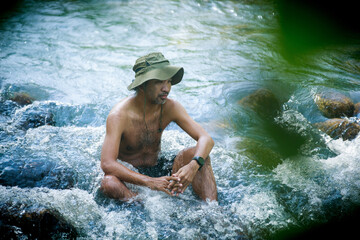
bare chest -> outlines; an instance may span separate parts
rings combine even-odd
[[[142,120],[134,120],[129,123],[124,132],[120,144],[120,152],[125,153],[156,153],[160,151],[161,139],[162,131],[159,131],[159,122],[154,119],[146,123]]]

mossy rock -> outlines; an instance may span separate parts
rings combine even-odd
[[[324,122],[315,123],[314,125],[322,131],[329,135],[331,137],[335,139],[341,138],[344,140],[352,140],[356,137],[360,130],[360,125],[356,123],[350,121],[346,119],[334,118],[335,119],[330,119]]]
[[[12,93],[9,99],[10,100],[17,103],[22,106],[31,104],[33,103],[35,99],[28,94],[23,92],[14,92],[16,93]]]
[[[346,116],[349,117],[353,116],[354,112],[354,104],[351,99],[340,93],[336,92],[325,92],[327,93],[323,93],[317,94],[315,98],[315,102],[321,112],[325,117],[330,118],[338,118]]]
[[[237,143],[237,149],[239,150],[246,156],[250,159],[263,166],[271,169],[275,168],[278,164],[282,163],[282,156],[278,153],[264,144],[259,141],[258,141],[251,139],[245,139]]]
[[[262,88],[257,90],[251,94],[241,99],[238,103],[243,107],[251,109],[257,113],[262,117],[268,118],[272,118],[276,116],[277,113],[280,109],[280,105],[278,100],[276,97],[270,90]]]

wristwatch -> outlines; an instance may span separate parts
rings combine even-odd
[[[196,161],[199,165],[200,166],[198,170],[199,172],[200,170],[205,163],[205,161],[202,157],[198,156],[196,156],[192,158],[192,160],[196,160]]]

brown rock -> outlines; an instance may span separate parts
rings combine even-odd
[[[260,116],[273,118],[280,109],[280,105],[276,97],[270,90],[266,89],[259,89],[253,93],[241,99],[238,103],[244,107],[249,108],[258,113]]]
[[[356,123],[348,121],[350,120],[336,118],[335,119],[331,119],[324,122],[315,123],[314,125],[334,139],[337,139],[341,137],[344,140],[351,140],[355,138],[359,132],[360,130],[360,126]]]
[[[319,109],[325,117],[332,118],[338,118],[346,116],[349,117],[353,116],[354,110],[354,105],[351,99],[347,97],[346,96],[336,92],[329,92],[325,93],[317,94],[315,98],[315,102],[317,105]]]
[[[12,94],[12,95],[9,99],[17,103],[22,106],[32,104],[34,100],[29,94],[22,92],[16,92]]]
[[[357,116],[360,112],[360,101],[358,104],[357,102],[354,106],[355,110],[354,111],[354,116]]]

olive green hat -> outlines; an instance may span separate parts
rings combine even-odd
[[[185,70],[181,67],[172,66],[168,60],[164,57],[162,53],[158,52],[154,53],[150,53],[144,56],[137,59],[133,68],[133,70],[135,73],[135,78],[132,83],[128,86],[128,90],[131,90],[139,86],[145,82],[152,79],[165,80],[172,79],[170,84],[175,85],[181,81]]]

